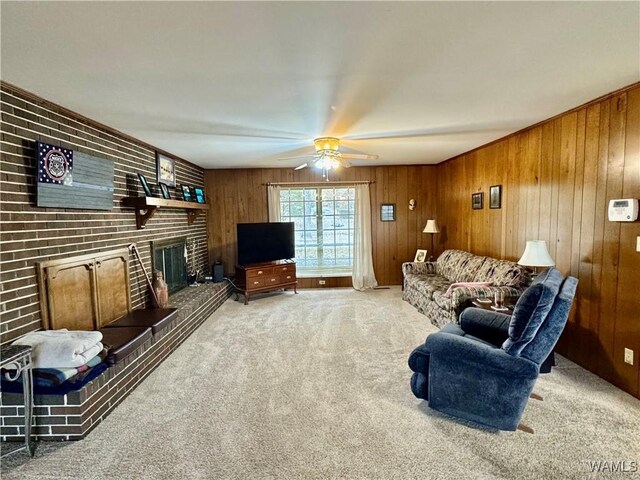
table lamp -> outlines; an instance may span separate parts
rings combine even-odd
[[[430,258],[433,258],[434,248],[434,234],[439,233],[439,230],[435,219],[428,219],[425,227],[422,233],[427,233],[431,234],[431,245]]]
[[[543,240],[531,240],[526,242],[525,250],[522,256],[517,262],[519,265],[533,267],[534,272],[533,276],[537,275],[536,267],[551,267],[555,266],[555,262],[551,257],[547,249],[546,242]]]

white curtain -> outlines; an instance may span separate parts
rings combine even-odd
[[[355,211],[354,240],[353,272],[352,277],[353,287],[357,290],[371,289],[377,286],[373,265],[372,252],[371,221],[371,209],[370,202],[369,183],[355,185]]]
[[[269,185],[267,190],[268,194],[268,222],[281,222],[281,213],[280,192],[281,188],[279,186]]]

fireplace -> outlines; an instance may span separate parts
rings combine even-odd
[[[187,274],[186,244],[187,239],[184,237],[152,242],[152,258],[154,270],[162,272],[169,289],[169,294],[174,293],[188,285]]]

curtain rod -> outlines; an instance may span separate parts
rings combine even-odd
[[[368,180],[364,181],[329,181],[307,182],[272,182],[262,183],[263,186],[285,186],[308,185],[318,185],[316,186],[342,184],[346,185],[363,184],[372,184],[376,181]]]

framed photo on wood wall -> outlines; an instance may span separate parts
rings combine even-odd
[[[391,221],[396,221],[395,208],[395,204],[381,204],[380,211],[380,219],[382,222]]]
[[[472,209],[477,210],[483,209],[483,192],[478,192],[480,193],[473,193],[472,196]]]
[[[490,209],[501,209],[501,201],[502,185],[494,185],[490,187]]]

